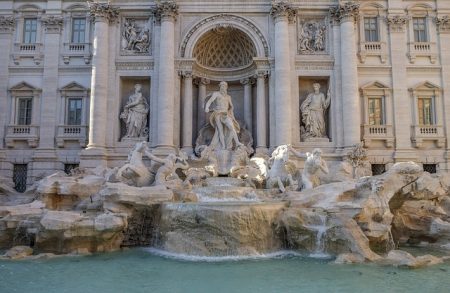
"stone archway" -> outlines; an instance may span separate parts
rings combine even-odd
[[[200,38],[207,32],[215,28],[225,27],[238,29],[246,34],[252,41],[256,49],[256,57],[268,57],[270,52],[269,45],[264,36],[257,26],[247,19],[239,16],[228,14],[218,14],[202,20],[192,27],[183,38],[180,50],[180,56],[183,58],[192,58],[194,48]]]

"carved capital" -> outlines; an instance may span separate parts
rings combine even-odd
[[[359,16],[359,12],[360,4],[352,1],[344,3],[337,5],[339,6],[331,7],[330,10],[330,15],[332,19],[338,22],[355,21],[357,20]]]
[[[240,82],[243,85],[253,85],[255,82],[254,78],[243,78],[245,79],[241,79]]]
[[[443,16],[439,16],[435,18],[435,22],[439,33],[450,33],[450,17],[447,15]]]
[[[10,33],[14,31],[15,25],[15,20],[13,16],[0,16],[0,33]]]
[[[387,21],[391,32],[404,32],[405,30],[406,24],[408,20],[408,17],[403,15],[396,15],[392,16],[388,16]]]
[[[45,31],[48,33],[60,33],[62,29],[63,23],[63,17],[59,16],[46,16],[41,19],[41,21],[44,27],[45,27]]]
[[[113,23],[117,20],[119,13],[119,9],[115,7],[114,7],[108,3],[102,3],[89,1],[88,3],[90,11],[90,15],[94,20],[96,22],[106,22]]]
[[[165,0],[157,3],[156,9],[155,11],[155,15],[158,21],[166,20],[171,21],[175,21],[178,14],[178,6],[175,1],[171,0]]]
[[[270,15],[274,18],[275,21],[283,20],[287,19],[290,23],[294,20],[296,15],[296,11],[294,10],[289,2],[281,0],[282,1],[272,1],[272,6],[270,11]]]
[[[192,71],[184,70],[180,70],[179,73],[179,75],[185,79],[187,78],[191,78],[192,80],[193,76],[193,75]]]
[[[269,74],[269,70],[257,70],[255,75],[254,78],[263,78],[263,79],[267,78],[267,77]]]

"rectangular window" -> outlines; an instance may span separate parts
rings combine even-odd
[[[418,113],[419,125],[432,125],[434,124],[434,120],[433,99],[432,97],[419,97],[418,100]]]
[[[35,18],[28,18],[24,19],[23,41],[23,43],[36,43],[37,29],[37,19]]]
[[[385,164],[371,164],[372,174],[373,176],[377,175],[381,175],[381,174],[385,173],[386,169],[386,168]]]
[[[85,41],[85,35],[86,23],[86,19],[84,18],[74,18],[72,22],[72,43],[84,43]]]
[[[79,164],[64,164],[64,171],[67,175],[71,175],[73,170],[77,169],[78,167],[79,169]]]
[[[435,164],[423,164],[423,170],[428,173],[433,174],[437,172],[437,165]]]
[[[377,18],[375,17],[366,17],[365,19],[364,17],[364,21],[365,41],[368,42],[378,42],[379,40],[378,31],[378,27]]]
[[[30,125],[32,120],[32,103],[33,99],[31,97],[27,98],[19,98],[18,101],[17,122],[15,122],[19,125]]]
[[[14,187],[16,191],[21,192],[25,192],[27,185],[26,186],[27,180],[27,164],[14,164],[13,169],[13,180],[15,187]]]
[[[426,18],[424,17],[416,17],[414,18],[413,19],[414,42],[428,42],[428,39],[426,29]]]
[[[380,125],[384,124],[383,113],[383,101],[382,97],[369,97],[368,100],[368,111],[369,115],[368,119],[369,125]]]
[[[67,115],[67,124],[70,125],[81,125],[82,107],[82,99],[80,98],[69,98],[68,100]]]

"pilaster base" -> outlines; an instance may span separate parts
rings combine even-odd
[[[95,168],[100,166],[106,168],[108,164],[107,150],[105,148],[91,147],[93,148],[88,148],[81,151],[80,158],[80,168],[94,169]]]
[[[411,150],[396,150],[393,157],[395,162],[405,162],[412,161],[417,162],[418,158],[417,154],[415,151]]]

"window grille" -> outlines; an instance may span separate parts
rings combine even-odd
[[[27,164],[14,164],[13,171],[13,181],[15,185],[15,190],[22,193],[26,190],[27,184]]]
[[[75,164],[71,163],[73,164],[64,164],[64,171],[67,175],[71,175],[71,174],[73,170],[78,168],[79,166],[79,164]]]
[[[435,164],[423,164],[423,170],[431,174],[433,174],[437,172],[437,165]]]
[[[381,175],[381,174],[385,173],[386,169],[385,164],[371,164],[372,174],[373,176],[377,175]]]

